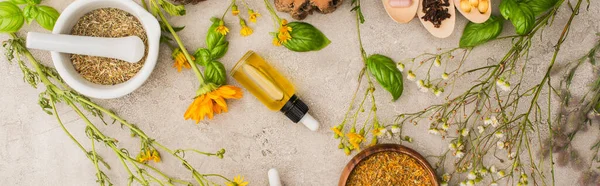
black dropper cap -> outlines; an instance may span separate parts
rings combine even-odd
[[[283,113],[291,120],[295,123],[297,123],[305,116],[309,109],[307,105],[295,95],[293,95],[288,101],[280,110]]]

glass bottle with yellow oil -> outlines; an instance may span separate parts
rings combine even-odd
[[[271,66],[262,58],[252,51],[248,51],[233,68],[230,74],[244,87],[262,102],[266,106],[270,109],[275,111],[279,110],[295,123],[302,123],[311,130],[316,131],[319,127],[319,123],[308,113],[309,107],[295,95],[295,88],[292,83],[283,76],[275,69]]]

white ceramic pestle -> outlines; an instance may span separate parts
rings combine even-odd
[[[27,40],[26,44],[27,48],[37,49],[64,53],[86,55],[113,58],[118,59],[132,63],[137,63],[144,57],[145,51],[145,46],[142,40],[136,36],[132,36],[117,38],[108,38],[98,37],[80,36],[60,34],[52,34],[29,32],[27,36]]]

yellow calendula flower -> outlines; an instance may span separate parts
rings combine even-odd
[[[239,12],[238,7],[235,3],[232,7],[232,15],[234,16],[238,16],[238,15],[240,11]]]
[[[382,135],[386,133],[384,132],[388,131],[384,128],[382,127],[378,127],[374,128],[372,132],[374,136],[378,136],[377,137]]]
[[[153,149],[152,156],[152,160],[157,163],[161,161],[161,158],[159,154],[158,155],[158,151],[154,150]]]
[[[241,31],[240,29],[240,34],[245,37],[251,35],[253,32],[252,28],[248,27],[246,24],[245,20],[241,18],[240,19],[240,24],[242,27]]]
[[[349,142],[355,149],[360,150],[360,144],[363,142],[364,138],[363,136],[354,132],[351,132],[347,134],[348,140]]]
[[[192,103],[188,108],[184,115],[185,120],[192,119],[198,123],[205,118],[206,115],[210,119],[212,119],[215,113],[219,114],[223,112],[227,112],[227,108],[226,99],[240,99],[242,96],[242,92],[240,88],[230,85],[224,85],[209,92],[201,95],[197,96]]]
[[[223,21],[221,20],[219,25],[216,29],[215,27],[215,31],[216,31],[222,35],[227,35],[227,34],[229,31],[229,29],[225,26]]]
[[[337,127],[332,127],[331,129],[334,133],[335,134],[336,134],[341,137],[345,136],[344,135],[341,130]]]
[[[248,185],[248,182],[246,181],[244,181],[244,177],[241,176],[241,175],[237,175],[239,176],[236,176],[232,182],[229,182],[225,185],[230,186],[244,186]]]
[[[273,41],[273,45],[276,46],[281,46],[281,44],[279,40],[277,39],[279,38],[274,38]]]
[[[261,16],[262,15],[258,13],[251,9],[249,9],[248,12],[249,16],[249,20],[254,23],[256,23],[257,19],[257,18]]]
[[[186,68],[189,69],[191,68],[190,64],[185,56],[183,52],[181,52],[180,48],[176,48],[172,53],[172,57],[174,61],[173,67],[176,68],[178,72],[181,72],[182,68]],[[191,56],[192,60],[195,60],[193,56]]]

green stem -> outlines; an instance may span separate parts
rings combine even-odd
[[[191,56],[178,35],[174,30],[162,12],[159,7],[154,0],[151,0],[151,2],[156,9],[158,10],[157,13],[162,22],[164,23],[171,34],[179,46],[185,57],[186,57],[187,61],[190,65],[195,73],[196,76],[200,83],[200,85],[204,85],[204,78],[202,74],[196,65],[195,66],[194,60],[192,60]]]
[[[268,0],[264,0],[264,2],[272,17],[274,17],[277,21],[276,25],[279,25],[277,24],[281,23],[281,19],[276,13],[274,9]]]
[[[224,20],[224,18],[227,13],[235,3],[235,0],[232,0],[230,4],[226,10],[223,14],[221,18],[221,20],[225,21]]]

